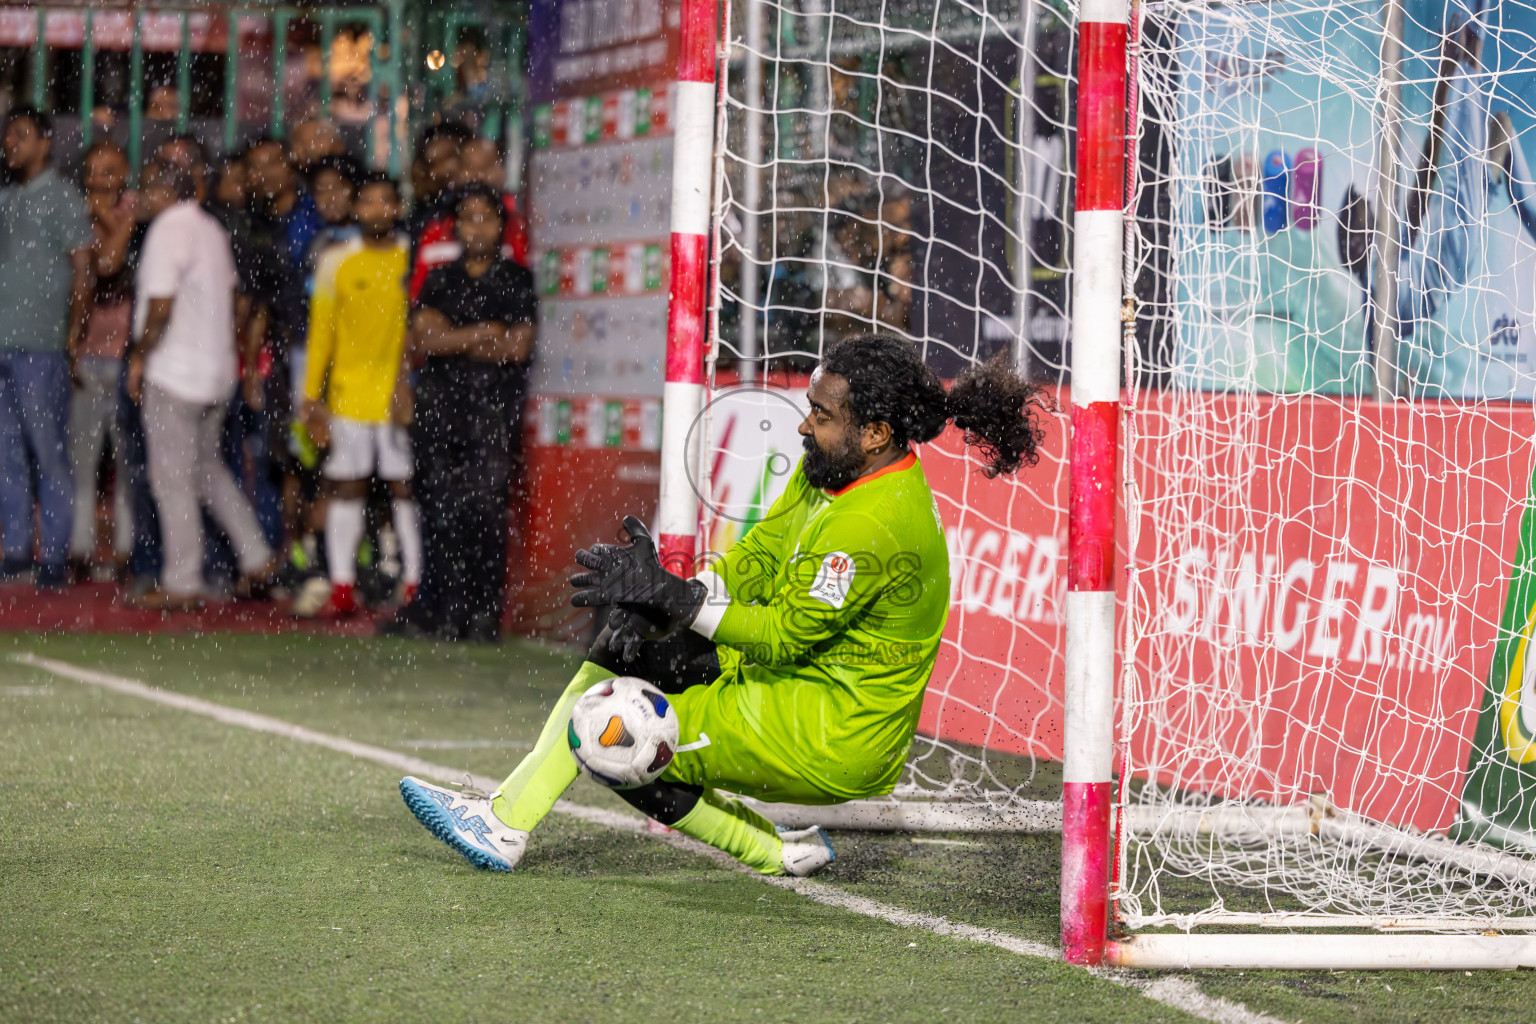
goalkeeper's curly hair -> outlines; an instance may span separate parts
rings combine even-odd
[[[1006,351],[959,374],[947,392],[938,376],[924,363],[913,344],[889,334],[867,334],[842,339],[828,348],[820,365],[825,372],[838,374],[848,380],[850,409],[856,426],[878,422],[889,423],[896,444],[925,443],[938,436],[950,421],[965,432],[965,443],[979,450],[986,464],[984,471],[989,478],[1037,464],[1044,431],[1038,419],[1050,412],[1041,390],[1018,374]]]

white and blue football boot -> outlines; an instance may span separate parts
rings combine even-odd
[[[777,834],[782,844],[781,864],[785,873],[797,877],[806,877],[817,873],[835,860],[836,856],[826,832],[818,825],[806,829],[782,831]]]
[[[401,794],[409,809],[428,831],[468,859],[473,866],[484,870],[512,872],[523,855],[529,832],[507,826],[492,812],[492,799],[467,787],[462,791],[449,790],[407,775],[399,784]]]

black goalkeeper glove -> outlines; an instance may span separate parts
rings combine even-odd
[[[609,636],[607,648],[610,653],[628,663],[635,661],[648,636],[657,632],[656,627],[647,619],[622,607],[614,606],[610,611],[607,621]]]
[[[655,639],[669,635],[691,624],[705,598],[706,589],[702,583],[683,579],[666,570],[661,564],[652,538],[642,522],[634,516],[626,516],[623,525],[630,538],[629,545],[600,544],[576,553],[576,561],[588,571],[572,576],[569,581],[576,590],[571,603],[578,607],[600,607],[614,605],[643,617],[656,631]]]

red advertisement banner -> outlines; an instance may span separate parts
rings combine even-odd
[[[601,540],[614,540],[623,515],[653,516],[659,484],[660,406],[664,367],[672,146],[670,107],[679,45],[679,12],[675,0],[533,0],[529,25],[529,87],[535,106],[529,206],[533,266],[541,293],[540,325],[525,430],[527,545],[512,556],[518,588],[508,615],[513,628],[540,635],[578,638],[592,627],[592,615],[569,607],[568,578],[574,549]]]
[[[1133,770],[1151,765],[1160,784],[1287,803],[1316,792],[1372,818],[1428,829],[1447,827],[1454,818],[1532,472],[1535,426],[1531,406],[1371,402],[1183,393],[1145,396],[1129,436],[1138,502],[1136,704],[1130,755]],[[1051,759],[1060,758],[1067,480],[1060,422],[1055,422],[1041,464],[1010,485],[986,480],[962,457],[954,431],[922,452],[951,539],[953,607],[920,727],[925,734]],[[1126,605],[1126,523],[1121,519],[1116,574],[1123,628]]]

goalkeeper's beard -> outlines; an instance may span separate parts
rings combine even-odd
[[[814,487],[834,491],[841,490],[856,480],[863,465],[863,455],[857,444],[857,435],[850,432],[839,447],[831,451],[823,450],[815,441],[814,437],[807,436],[803,440],[805,452],[802,467],[807,480]]]

